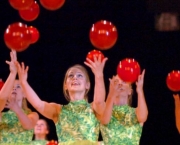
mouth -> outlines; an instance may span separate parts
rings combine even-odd
[[[18,94],[16,92],[12,92],[13,96],[14,95]]]
[[[76,86],[80,85],[78,82],[74,82],[70,85],[72,86]]]

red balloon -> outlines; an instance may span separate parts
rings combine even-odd
[[[167,77],[166,80],[167,87],[171,90],[177,92],[175,91],[180,91],[180,71],[178,70],[174,70],[170,72]]]
[[[111,48],[112,47],[113,47],[117,40],[117,36],[118,36],[116,27],[110,22],[105,20],[100,20],[102,21],[99,21],[94,24],[93,25],[90,31],[90,40],[92,44],[93,45],[97,48],[101,50],[106,50]]]
[[[87,58],[88,58],[92,61],[94,61],[94,54],[97,58],[100,54],[101,56],[101,60],[105,59],[104,58],[104,56],[102,52],[97,50],[93,50],[89,52],[88,53],[86,57]]]
[[[45,8],[49,10],[56,10],[63,6],[63,5],[65,2],[65,0],[40,0],[41,5]]]
[[[25,50],[30,44],[31,42],[31,35],[28,29],[27,25],[24,24],[20,22],[16,22],[18,23],[14,23],[10,25],[9,25],[4,34],[4,36],[5,44],[6,44],[8,48],[13,49],[20,52],[21,51]]]
[[[139,76],[141,71],[139,63],[133,59],[130,58],[126,58],[119,62],[117,69],[117,73],[118,75],[123,81],[133,83],[138,79],[138,75]]]
[[[9,2],[12,7],[17,10],[21,10],[26,9],[31,6],[34,1],[35,0],[9,0]]]
[[[35,1],[34,1],[30,7],[26,9],[23,10],[19,10],[19,14],[21,18],[27,21],[31,21],[35,20],[38,16],[40,11],[38,3]]]
[[[31,26],[27,28],[29,29],[31,36],[31,44],[32,44],[38,41],[39,37],[39,31],[37,30],[38,29],[32,26]]]
[[[0,79],[0,91],[2,87],[3,87],[4,83],[2,79]]]

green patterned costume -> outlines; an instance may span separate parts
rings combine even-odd
[[[33,140],[30,145],[46,145],[48,141],[46,140]]]
[[[58,122],[56,124],[56,130],[58,138],[59,141],[61,145],[87,145],[92,145],[97,144],[98,137],[99,133],[99,121],[97,120],[95,115],[91,107],[91,105],[84,100],[80,100],[78,101],[70,102],[68,105],[64,105],[59,116]]]
[[[109,124],[105,125],[100,125],[100,129],[102,134],[103,140],[105,145],[139,145],[139,143],[142,131],[142,127],[139,123],[136,116],[135,110],[136,109],[128,106],[128,105],[125,105],[121,106],[114,106],[112,112],[111,120],[110,120]]]
[[[23,128],[18,119],[15,113],[11,111],[6,111],[8,112],[4,112],[0,113],[2,114],[0,122],[0,145],[29,145],[32,139],[33,134],[33,130],[27,130],[23,129]],[[28,114],[27,111],[26,114]]]

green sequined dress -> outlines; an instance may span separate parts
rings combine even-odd
[[[33,134],[33,130],[27,130],[23,129],[22,125],[20,123],[16,115],[13,111],[9,111],[5,112],[1,112],[0,129],[0,145],[29,145],[32,139]],[[24,113],[28,114],[27,112]]]
[[[97,144],[99,132],[99,122],[96,117],[91,107],[91,105],[84,100],[77,100],[79,101],[74,101],[69,103],[68,105],[64,105],[59,116],[59,120],[56,124],[56,130],[59,142],[62,145],[92,145]]]
[[[33,140],[30,145],[46,145],[48,141],[46,140]]]
[[[112,112],[111,120],[110,120],[109,124],[105,125],[100,125],[100,128],[103,139],[105,145],[139,145],[139,143],[142,131],[142,127],[139,123],[136,116],[135,109],[127,105],[122,105],[124,106],[114,106]]]

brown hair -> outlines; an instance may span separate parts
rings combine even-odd
[[[76,68],[82,71],[84,74],[86,78],[86,81],[90,83],[90,79],[87,71],[86,68],[81,65],[77,64],[69,68],[66,72],[63,84],[63,92],[65,96],[65,97],[69,102],[70,100],[70,98],[69,93],[67,89],[65,89],[65,85],[69,71],[73,68]],[[86,90],[84,98],[86,101],[88,97],[87,95],[90,89],[90,86],[89,89]]]

